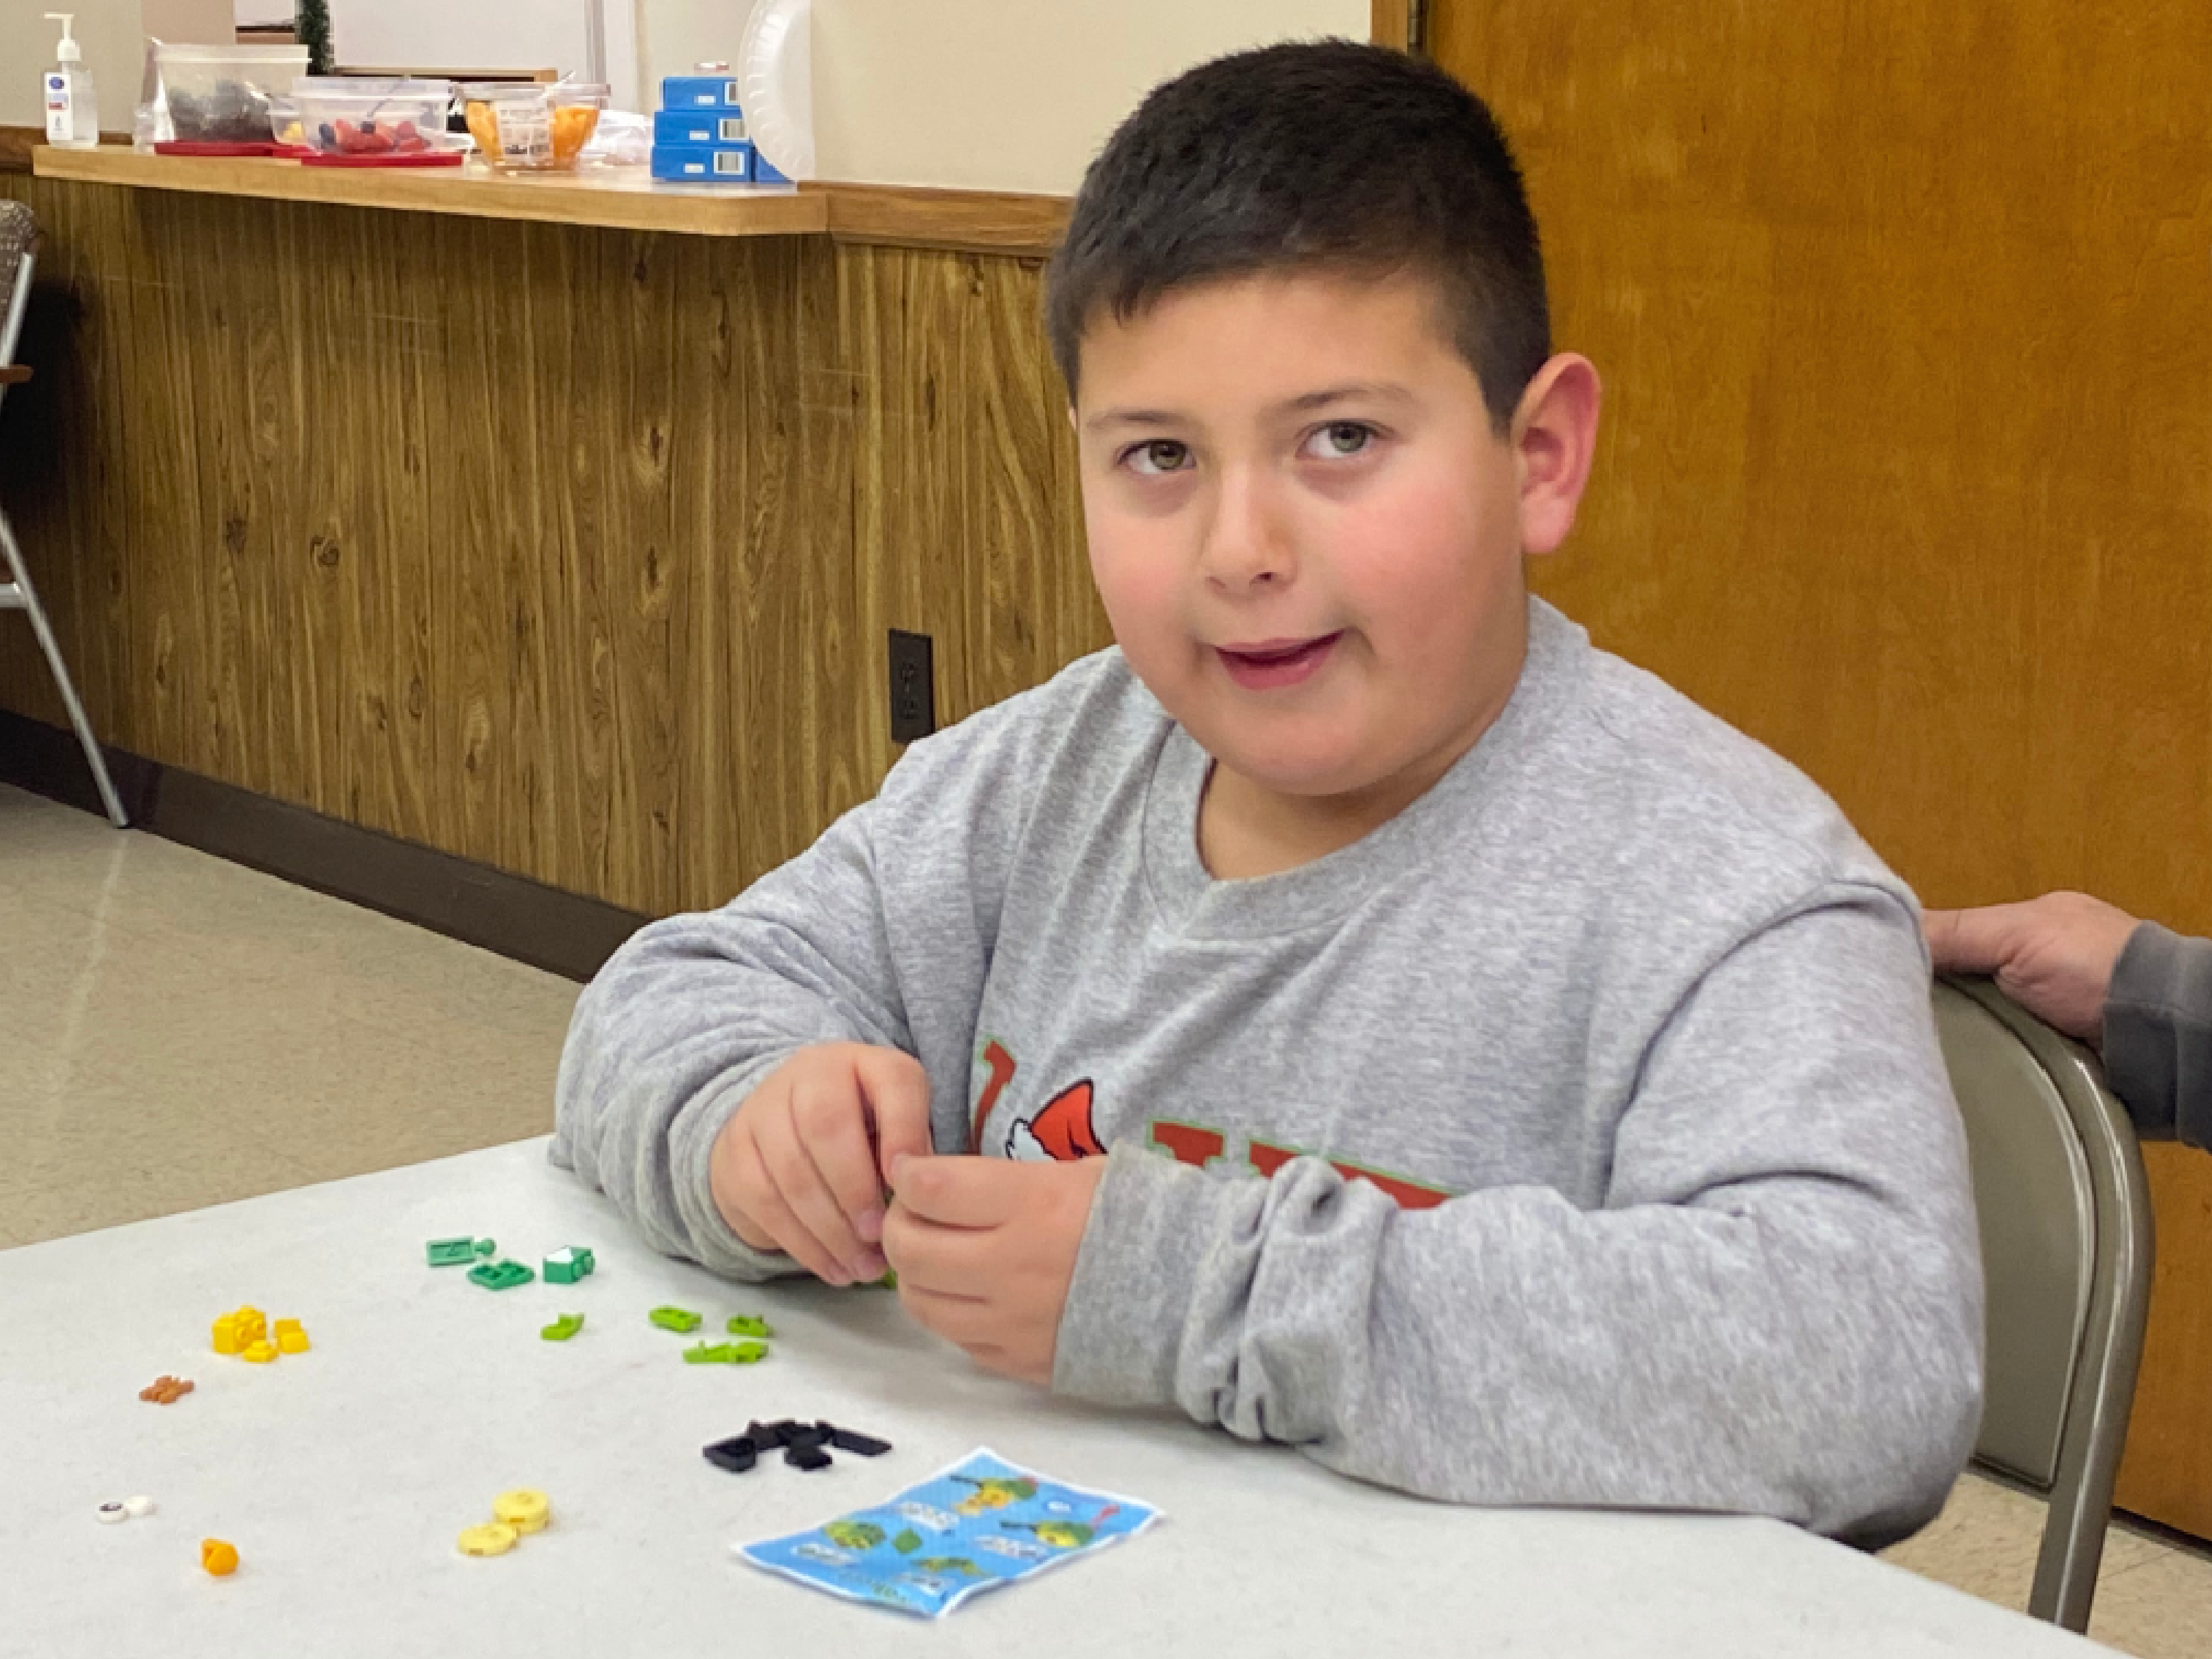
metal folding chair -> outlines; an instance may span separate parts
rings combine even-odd
[[[1934,987],[1935,1012],[1946,1061],[1965,1121],[1987,1279],[1985,1406],[1975,1461],[2047,1497],[2049,1508],[2027,1611],[2079,1632],[2087,1625],[2141,1357],[2153,1256],[2152,1218],[2143,1166],[2133,1127],[2090,1052],[2036,1020],[1985,980],[1942,980]]]
[[[0,580],[0,611],[19,610],[27,612],[88,763],[107,815],[117,828],[128,828],[128,820],[13,533],[3,508],[0,507],[0,561],[4,561],[4,580]],[[29,380],[31,369],[15,364],[15,356],[32,286],[38,226],[28,207],[20,202],[0,200],[0,398],[9,386]]]

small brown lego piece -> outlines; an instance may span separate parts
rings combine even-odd
[[[184,1395],[193,1391],[194,1384],[190,1381],[163,1374],[146,1389],[142,1390],[138,1396],[141,1400],[165,1405],[173,1403]]]

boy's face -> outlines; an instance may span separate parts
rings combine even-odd
[[[1524,552],[1549,551],[1571,525],[1595,422],[1595,377],[1580,359],[1556,358],[1537,379],[1506,437],[1493,431],[1477,377],[1443,335],[1431,282],[1294,273],[1225,279],[1175,291],[1127,322],[1101,316],[1084,335],[1076,410],[1091,563],[1118,641],[1134,671],[1222,769],[1278,805],[1368,804],[1387,817],[1424,792],[1478,738],[1511,695],[1525,652]],[[1563,364],[1588,380],[1583,432],[1561,434],[1541,413]]]

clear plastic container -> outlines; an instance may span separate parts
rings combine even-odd
[[[466,124],[480,153],[495,167],[506,171],[571,170],[593,132],[609,95],[604,83],[562,82],[550,84],[483,82],[466,83],[461,88]]]
[[[304,77],[294,82],[291,97],[297,108],[300,137],[295,141],[324,154],[357,155],[420,154],[441,147],[452,89],[449,82],[426,80],[356,81],[336,77]]]
[[[309,53],[305,46],[203,46],[161,43],[155,47],[155,67],[163,100],[176,140],[194,143],[268,143],[272,136],[270,99],[306,72]]]

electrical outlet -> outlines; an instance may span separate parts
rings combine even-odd
[[[933,691],[933,645],[930,635],[893,629],[889,632],[889,686],[890,737],[895,743],[907,744],[932,734],[936,730]]]

